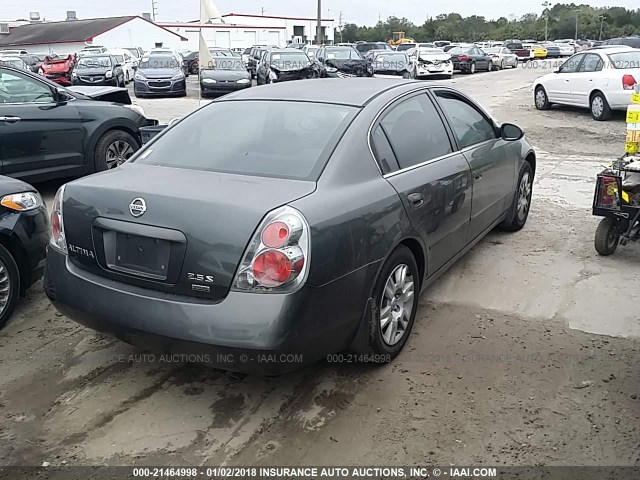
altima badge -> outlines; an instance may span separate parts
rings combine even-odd
[[[146,203],[144,199],[139,197],[134,199],[129,206],[130,212],[133,217],[139,217],[143,215],[147,210]]]

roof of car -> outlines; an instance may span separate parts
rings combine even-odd
[[[608,53],[636,52],[639,50],[636,48],[624,45],[618,46],[603,46],[593,47],[589,49],[577,53],[583,53],[587,51],[593,51],[591,50],[602,51]]]
[[[338,80],[334,79],[322,79],[307,81],[276,83],[266,86],[257,87],[226,95],[219,101],[234,100],[281,100],[340,104],[361,107],[379,95],[391,89],[411,83],[425,84],[425,82],[414,82],[407,80],[376,78],[351,78]],[[335,88],[338,82],[341,88]]]

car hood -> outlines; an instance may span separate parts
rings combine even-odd
[[[22,181],[9,177],[4,176],[0,176],[0,196],[2,196],[15,193],[19,193],[29,191],[36,191],[36,189],[30,185]]]
[[[82,76],[91,75],[103,75],[107,73],[105,72],[112,71],[112,67],[102,67],[100,68],[77,68],[74,70],[77,75],[84,75]]]
[[[342,60],[334,59],[330,59],[325,62],[327,66],[336,68],[340,70],[349,71],[362,69],[366,69],[368,65],[368,61],[364,59],[352,59]]]
[[[451,59],[451,55],[444,52],[440,53],[423,53],[419,54],[418,61],[421,62],[447,61]]]
[[[233,70],[207,69],[201,70],[201,78],[209,78],[214,79],[220,81],[235,81],[243,79],[250,79],[250,74],[245,70],[241,71]]]
[[[94,86],[74,86],[72,87],[67,87],[68,90],[81,94],[95,100],[119,103],[128,105],[132,103],[130,96],[127,88]]]
[[[142,75],[147,78],[153,79],[158,78],[168,78],[172,77],[183,71],[179,68],[155,68],[153,69],[138,69],[138,72]]]

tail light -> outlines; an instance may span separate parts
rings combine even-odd
[[[289,206],[285,206],[274,210],[267,215],[261,223],[245,252],[232,286],[232,290],[237,291],[260,293],[290,293],[300,288],[306,279],[310,258],[310,236],[309,227],[303,215],[297,210]]]
[[[600,176],[598,180],[599,181],[598,196],[598,206],[605,208],[616,208],[618,203],[617,198],[617,194],[618,186],[616,177],[612,176]]]
[[[622,76],[622,81],[623,89],[626,90],[633,90],[635,85],[638,84],[633,76],[634,75],[626,74]]]
[[[459,55],[458,58],[459,61],[467,61],[471,58],[469,56],[463,55]]]
[[[66,255],[67,253],[67,247],[64,230],[63,215],[62,208],[65,185],[63,185],[58,190],[54,198],[51,215],[51,234],[50,245]]]

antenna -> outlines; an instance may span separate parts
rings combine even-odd
[[[153,21],[154,21],[155,23],[158,10],[158,0],[151,0],[152,14]]]

